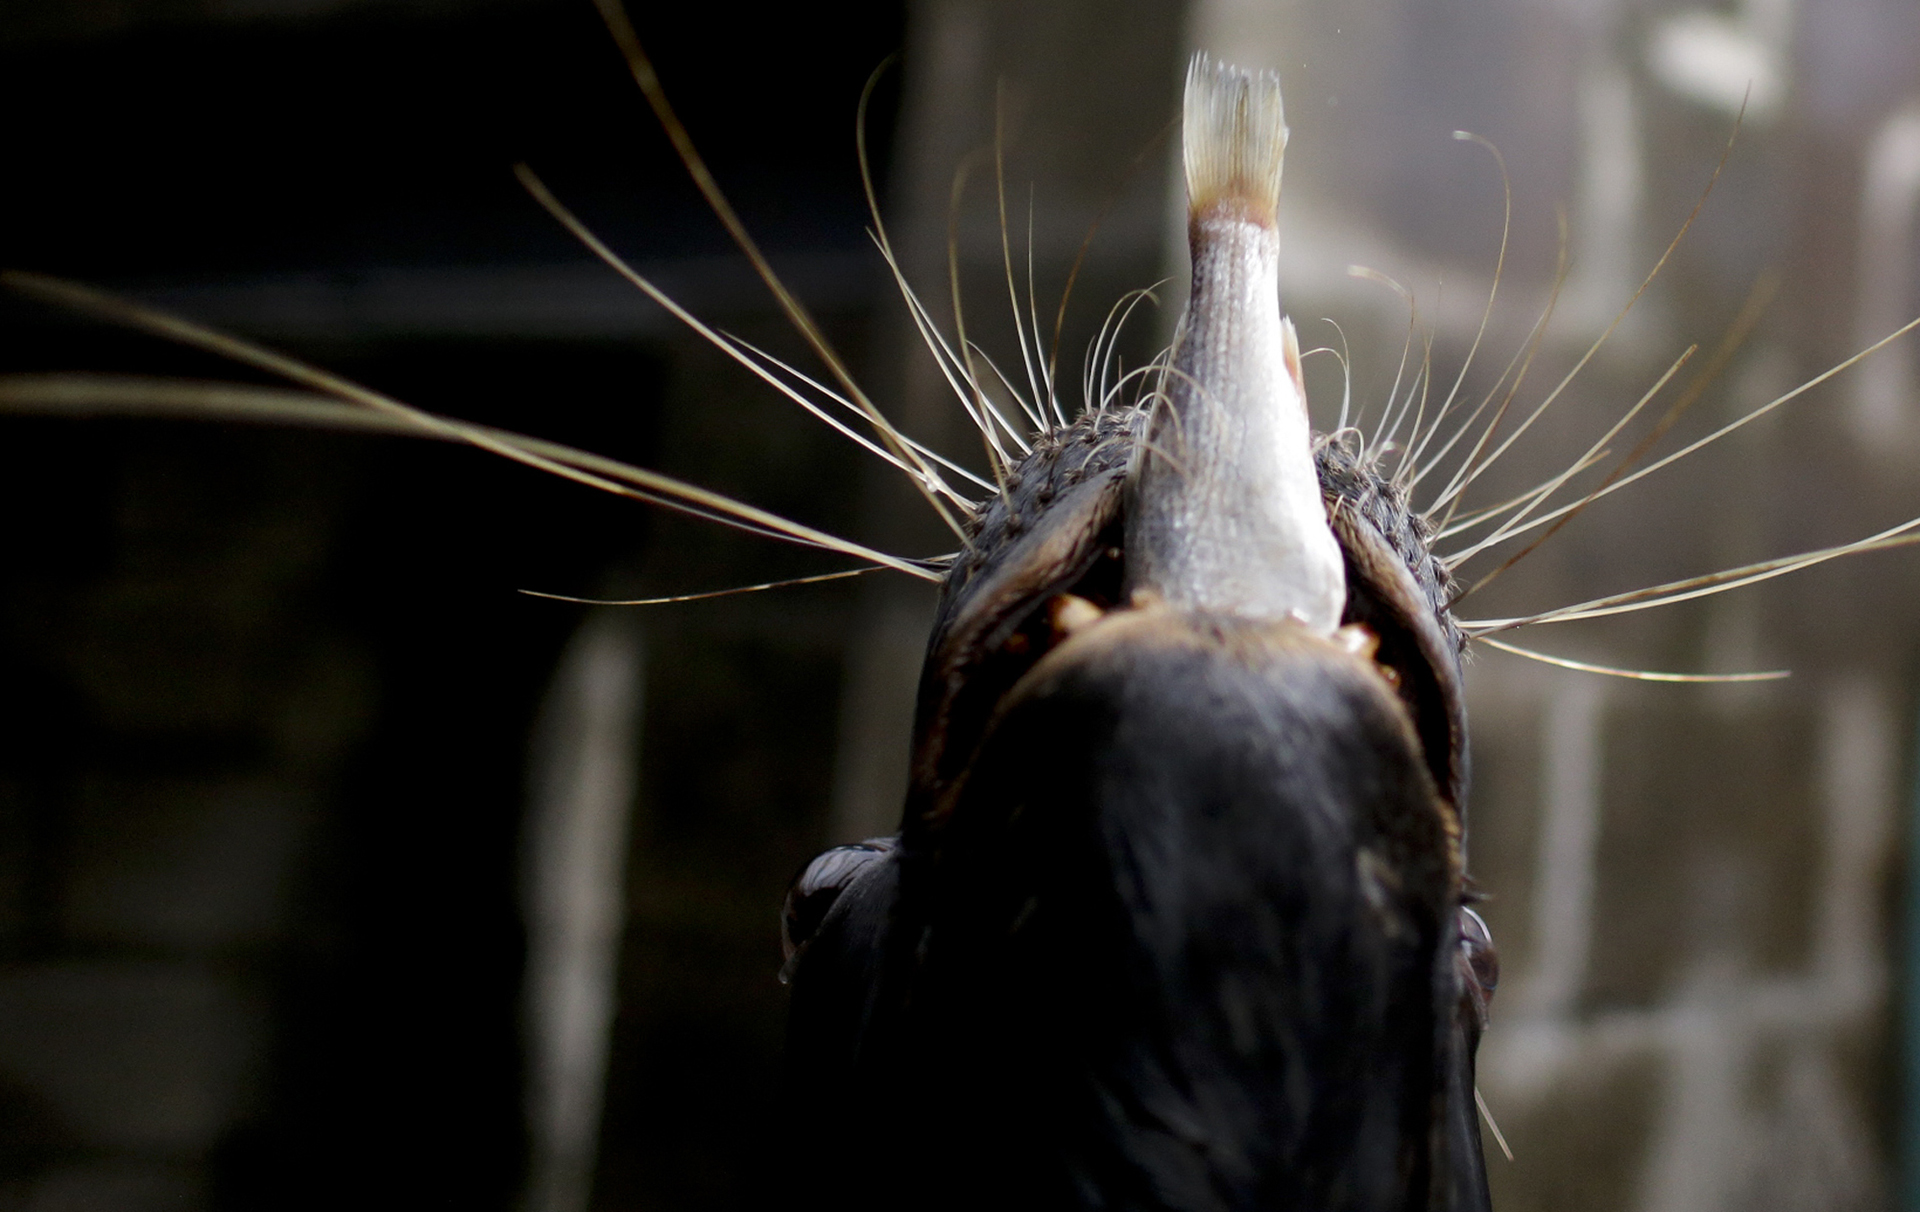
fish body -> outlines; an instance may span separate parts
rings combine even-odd
[[[1279,307],[1277,209],[1287,132],[1278,79],[1270,73],[1242,73],[1200,55],[1192,62],[1183,127],[1192,273],[1190,300],[1141,455],[1128,530],[1129,581],[1175,604],[1261,618],[1296,617],[1324,635],[1337,627],[1345,596],[1342,560],[1327,522],[1311,451],[1311,433],[1294,332]]]

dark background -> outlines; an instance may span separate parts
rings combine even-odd
[[[558,653],[584,611],[515,593],[701,590],[838,565],[649,512],[472,452],[396,440],[201,424],[8,418],[0,422],[0,686],[0,1207],[507,1207],[524,1181],[516,852],[531,720]],[[240,329],[416,404],[656,466],[834,529],[850,522],[847,453],[768,400],[586,257],[510,176],[523,159],[623,253],[667,276],[711,320],[778,346],[780,327],[690,186],[587,2],[109,6],[37,0],[0,6],[0,100],[7,122],[0,262],[125,290]],[[771,1164],[781,999],[775,913],[787,876],[822,840],[849,586],[650,613],[641,803],[596,1203],[651,1208],[765,1206],[778,1190]],[[834,6],[635,5],[634,19],[693,135],[776,262],[798,265],[830,330],[860,358],[882,282],[867,246],[851,136],[860,87],[904,37],[899,4]],[[10,298],[0,302],[0,368],[258,376]],[[884,189],[898,75],[876,97],[871,136]],[[529,276],[581,287],[574,306],[525,288]]]

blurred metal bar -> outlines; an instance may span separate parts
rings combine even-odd
[[[479,336],[613,339],[678,332],[681,323],[608,268],[594,261],[551,264],[464,266],[388,266],[346,271],[262,275],[234,280],[132,283],[122,287],[150,304],[206,322],[265,337],[338,340],[374,337]],[[636,268],[687,309],[702,315],[772,312],[777,304],[750,266],[735,256],[696,256],[643,262]],[[869,249],[784,254],[774,260],[786,283],[818,310],[865,306],[883,285],[883,268]]]
[[[1897,1206],[1907,1212],[1920,1212],[1920,882],[1912,874],[1920,871],[1920,726],[1913,731],[1906,809],[1906,872],[1903,948],[1897,1046],[1901,1054],[1902,1069],[1896,1140],[1898,1196]]]
[[[1914,226],[1920,211],[1920,101],[1912,102],[1882,122],[1868,146],[1861,197],[1854,339],[1864,349],[1911,319],[1915,303]],[[1916,421],[1914,355],[1908,347],[1890,349],[1862,364],[1853,382],[1853,421],[1864,448],[1885,458],[1909,456],[1920,423]]]
[[[524,1206],[529,1212],[580,1212],[588,1206],[595,1166],[625,909],[624,882],[629,821],[635,796],[638,731],[642,704],[643,648],[640,633],[612,611],[591,614],[562,657],[536,729],[530,801],[523,842],[525,915],[528,947],[524,992],[524,1024],[527,1067],[526,1110],[531,1152]]]
[[[1542,803],[1544,807],[1533,912],[1536,963],[1526,1000],[1530,1012],[1555,1019],[1571,1015],[1585,985],[1593,924],[1596,856],[1601,826],[1601,784],[1603,768],[1604,698],[1596,678],[1566,678],[1551,689],[1544,734]]]

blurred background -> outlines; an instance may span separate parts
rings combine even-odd
[[[805,1106],[780,1105],[777,908],[788,877],[822,844],[892,830],[929,593],[874,577],[682,605],[599,611],[518,594],[672,595],[834,570],[845,563],[606,499],[470,450],[315,431],[9,415],[0,429],[0,1054],[0,1209],[405,1208],[755,1209],[787,1196],[771,1142]],[[1457,0],[864,0],[836,7],[639,4],[632,15],[693,135],[773,260],[882,401],[913,433],[964,458],[976,449],[870,245],[853,139],[861,86],[891,53],[868,118],[877,192],[907,272],[944,319],[950,248],[972,337],[1013,361],[992,150],[998,124],[1015,260],[1030,254],[1044,328],[1084,246],[1059,341],[1062,381],[1123,292],[1172,279],[1118,343],[1137,366],[1171,331],[1183,271],[1172,121],[1191,49],[1283,72],[1293,133],[1283,205],[1283,291],[1307,343],[1351,350],[1353,401],[1379,416],[1409,331],[1406,304],[1362,265],[1413,293],[1438,401],[1468,359],[1500,258],[1503,184],[1487,138],[1510,173],[1514,218],[1497,300],[1460,393],[1490,391],[1561,285],[1516,401],[1540,401],[1610,325],[1698,202],[1745,105],[1725,171],[1658,280],[1468,504],[1497,502],[1571,464],[1693,343],[1703,347],[1646,418],[1715,367],[1661,446],[1673,450],[1787,391],[1920,313],[1920,9],[1902,1]],[[512,180],[525,160],[606,239],[701,317],[798,362],[805,355],[692,190],[586,0],[0,0],[0,106],[8,116],[0,263],[93,281],[264,340],[419,405],[628,458],[896,552],[938,553],[944,537],[902,483],[738,370],[580,250]],[[1791,668],[1786,682],[1697,686],[1610,680],[1476,650],[1472,864],[1505,965],[1481,1086],[1515,1156],[1489,1154],[1500,1210],[1920,1209],[1901,1013],[1920,971],[1906,890],[1920,664],[1920,556],[1893,551],[1651,613],[1516,632],[1516,642],[1590,663],[1699,673]],[[1460,607],[1469,618],[1502,618],[1858,537],[1920,514],[1920,354],[1897,345],[1696,456],[1595,506]],[[210,359],[11,299],[0,301],[0,369],[256,378]],[[1309,386],[1328,425],[1345,386],[1337,359],[1310,357]],[[1470,584],[1525,542],[1464,566]]]

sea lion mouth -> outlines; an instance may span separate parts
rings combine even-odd
[[[1199,55],[1187,75],[1184,139],[1193,272],[1191,301],[1168,360],[1145,399],[1127,410],[1096,410],[1041,442],[977,518],[947,583],[920,687],[908,819],[937,816],[1008,693],[1056,644],[1106,613],[1150,601],[1182,614],[1262,623],[1288,621],[1367,658],[1413,716],[1430,773],[1458,817],[1465,786],[1465,721],[1459,692],[1457,631],[1450,631],[1424,533],[1392,484],[1370,475],[1341,444],[1313,438],[1308,417],[1297,342],[1278,304],[1276,214],[1287,134],[1277,77],[1229,68]]]
[[[963,774],[1008,694],[1054,647],[1107,614],[1158,596],[1129,587],[1128,474],[1148,413],[1144,408],[1088,414],[1040,446],[1009,476],[1008,491],[982,511],[968,545],[946,582],[920,685],[907,817],[929,818]],[[1365,655],[1407,709],[1436,787],[1458,818],[1463,810],[1467,779],[1466,720],[1460,668],[1461,638],[1445,609],[1446,573],[1427,551],[1419,522],[1395,490],[1342,445],[1322,439],[1315,447],[1316,472],[1330,526],[1343,560],[1346,595],[1340,609],[1341,643]]]
[[[974,522],[968,544],[945,581],[919,688],[907,817],[925,815],[967,767],[1003,698],[1063,636],[1086,620],[1125,604],[1124,489],[1144,413],[1130,409],[1086,414],[1064,430],[1043,440],[1007,479],[1006,491],[991,501]]]
[[[1429,551],[1427,526],[1394,482],[1371,471],[1363,459],[1341,443],[1325,437],[1315,444],[1316,467],[1331,526],[1339,544],[1346,571],[1347,594],[1340,618],[1344,627],[1363,627],[1379,641],[1373,659],[1394,684],[1412,718],[1435,783],[1463,828],[1469,775],[1467,722],[1461,661],[1466,644],[1448,606],[1453,587],[1444,565]]]

